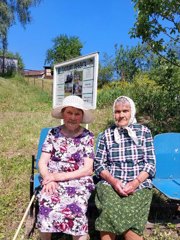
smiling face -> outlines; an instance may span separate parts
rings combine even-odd
[[[129,123],[131,116],[131,108],[129,103],[127,102],[117,102],[114,107],[114,117],[116,126],[120,127],[124,127],[129,125]]]
[[[65,127],[70,131],[74,131],[79,128],[81,121],[82,123],[83,115],[83,111],[80,109],[79,109],[72,107],[67,107],[62,110],[62,114],[64,122]]]

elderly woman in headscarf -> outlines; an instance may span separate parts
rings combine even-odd
[[[95,199],[96,205],[99,211],[99,215],[95,222],[96,230],[100,232],[101,240],[114,240],[117,235],[122,235],[125,240],[143,240],[143,232],[147,222],[152,198],[152,179],[155,174],[155,157],[153,139],[150,130],[145,126],[137,123],[135,116],[136,111],[134,102],[129,97],[121,96],[114,101],[113,112],[115,124],[107,129],[102,133],[98,143],[94,166],[96,176],[100,178],[96,188],[96,195]]]

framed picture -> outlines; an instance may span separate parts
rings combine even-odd
[[[62,63],[56,64],[54,67],[53,91],[53,108],[54,108],[61,104],[64,98],[69,95],[76,95],[82,98],[86,104],[86,108],[91,109],[96,109],[97,95],[97,84],[98,72],[99,60],[99,56],[98,52],[78,57]]]

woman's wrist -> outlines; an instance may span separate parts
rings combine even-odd
[[[49,174],[49,172],[45,172],[41,171],[43,172],[40,171],[40,174],[43,179]]]
[[[138,176],[137,178],[136,176],[135,181],[136,179],[139,184],[139,186],[142,182],[142,181]]]
[[[66,176],[67,175],[63,172],[59,173],[53,173],[54,179],[56,181],[62,181],[69,180],[65,178]]]

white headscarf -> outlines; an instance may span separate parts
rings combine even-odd
[[[122,96],[118,97],[114,102],[113,107],[113,114],[115,111],[115,106],[118,102],[122,102],[123,99],[124,101],[129,103],[130,104],[131,112],[131,116],[127,126],[122,127],[122,128],[127,130],[128,134],[135,143],[137,146],[138,144],[138,139],[136,135],[136,132],[132,130],[129,126],[129,125],[137,122],[135,117],[136,111],[135,105],[133,101],[133,100],[128,97],[124,96]],[[114,131],[115,142],[120,143],[120,135],[118,129],[120,128],[117,126]]]

